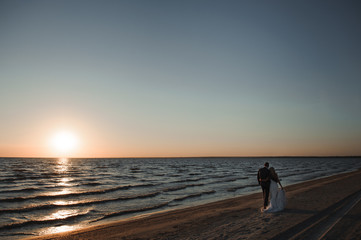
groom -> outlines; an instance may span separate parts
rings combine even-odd
[[[263,193],[264,204],[264,208],[265,210],[268,204],[269,195],[270,187],[270,178],[269,163],[267,162],[265,162],[264,167],[259,169],[258,174],[257,176],[259,185],[261,185]]]

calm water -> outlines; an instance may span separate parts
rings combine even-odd
[[[294,183],[348,171],[352,171],[361,168],[361,158],[180,158],[158,159],[54,159],[0,158],[0,239],[15,239],[66,231],[101,223],[153,212],[198,204],[242,195],[256,191],[260,191],[256,177],[257,170],[267,161],[276,169],[284,186]]]

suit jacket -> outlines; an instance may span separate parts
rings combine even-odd
[[[261,184],[261,182],[266,182],[270,182],[270,170],[269,172],[268,168],[264,167],[265,168],[260,168],[257,175],[257,179],[259,184]],[[261,178],[261,181],[260,180]]]

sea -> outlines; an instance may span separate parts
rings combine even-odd
[[[18,239],[68,231],[133,217],[139,217],[157,212],[187,207],[239,196],[261,191],[257,181],[257,172],[266,161],[275,168],[283,186],[356,170],[361,168],[361,157],[264,157],[260,158],[234,157],[203,157],[201,158],[99,158],[94,159],[64,158],[55,159],[35,158],[0,158],[0,239]]]

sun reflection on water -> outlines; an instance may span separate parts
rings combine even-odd
[[[63,188],[59,191],[51,193],[49,195],[65,195],[70,194],[74,192],[72,189],[73,184],[71,183],[74,179],[68,176],[70,162],[68,158],[58,158],[54,167],[55,173],[58,177],[56,180],[56,186]],[[63,220],[74,217],[79,215],[85,214],[78,209],[63,209],[55,212],[47,216],[43,220],[47,221],[50,220]],[[78,224],[79,225],[65,225],[55,226],[47,228],[40,232],[40,235],[45,235],[49,234],[66,232],[75,230],[84,227]],[[70,205],[77,203],[79,201],[68,200],[64,199],[60,199],[53,202],[54,206],[55,205],[63,206]]]
[[[69,217],[74,216],[78,214],[78,210],[59,210],[55,212],[45,218],[45,220],[51,220],[60,219],[64,219]]]
[[[69,218],[74,217],[81,215],[87,214],[90,210],[82,211],[78,210],[80,209],[62,209],[64,210],[59,210],[44,218],[43,221],[56,220],[65,220]],[[63,225],[50,227],[40,232],[40,235],[50,234],[55,233],[59,233],[63,232],[70,231],[84,227],[83,225],[79,224],[75,225]]]
[[[60,191],[54,192],[48,195],[54,196],[61,195],[65,195],[71,193],[73,193],[68,189],[63,189]]]
[[[61,233],[75,230],[79,229],[83,226],[77,225],[72,226],[68,225],[61,225],[63,226],[50,227],[45,230],[41,232],[40,231],[40,235],[45,235],[57,233]]]
[[[69,205],[73,205],[79,203],[79,201],[70,201],[60,200],[56,200],[58,201],[54,201],[53,204],[55,205],[64,206]]]
[[[63,188],[59,191],[53,192],[49,192],[48,195],[53,196],[60,196],[70,194],[74,192],[72,189],[73,184],[70,182],[74,180],[74,179],[70,177],[67,176],[69,165],[69,159],[65,158],[61,158],[57,159],[56,164],[54,168],[58,176],[56,179],[56,185],[57,187],[61,187]],[[63,200],[55,201],[54,204],[57,205],[68,205],[73,203],[73,201],[69,201],[65,200],[61,199]]]
[[[69,162],[68,158],[59,158],[57,162],[56,171],[58,173],[64,173],[68,171]]]
[[[66,177],[63,178],[61,178],[58,183],[59,186],[72,186],[69,182],[73,179]]]

